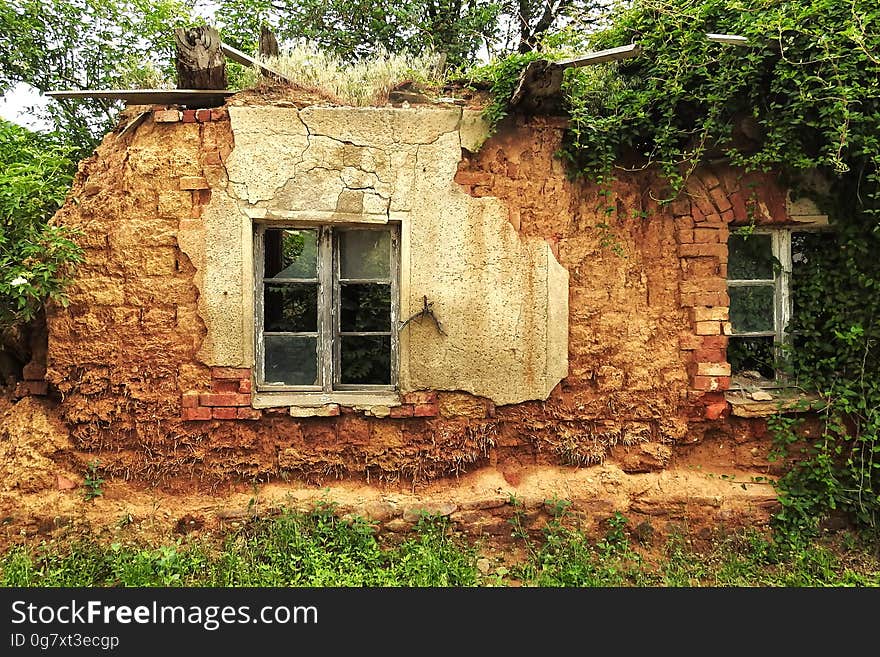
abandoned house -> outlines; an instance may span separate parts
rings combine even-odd
[[[68,306],[48,309],[45,348],[37,351],[4,422],[7,441],[16,431],[14,417],[40,440],[36,417],[53,426],[52,469],[35,468],[16,479],[21,490],[62,489],[94,458],[107,479],[179,489],[235,482],[285,482],[318,487],[342,481],[415,490],[439,482],[451,492],[480,472],[498,508],[536,471],[546,483],[537,495],[578,495],[584,508],[608,512],[622,502],[631,514],[678,516],[698,508],[708,520],[765,517],[775,501],[771,486],[741,486],[704,473],[725,473],[740,480],[773,472],[765,417],[795,400],[769,357],[786,338],[792,272],[828,223],[810,201],[794,200],[773,174],[748,174],[724,165],[705,165],[691,177],[685,194],[665,205],[663,180],[651,171],[621,172],[610,187],[569,177],[557,156],[566,121],[544,116],[509,118],[490,135],[479,108],[449,103],[377,107],[337,107],[243,92],[210,109],[132,105],[81,170],[55,221],[78,229],[86,260],[77,270]],[[444,513],[491,515],[492,504],[446,506]]]

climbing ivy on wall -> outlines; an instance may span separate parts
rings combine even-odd
[[[778,483],[783,509],[777,521],[789,529],[815,529],[821,517],[837,508],[875,529],[880,519],[880,288],[880,83],[880,5],[874,0],[701,0],[634,0],[620,5],[607,28],[589,39],[593,51],[638,42],[642,56],[613,63],[566,69],[563,85],[570,122],[560,154],[567,161],[572,175],[605,182],[621,168],[659,168],[670,184],[664,195],[672,201],[699,163],[719,159],[752,171],[778,171],[783,182],[797,193],[808,193],[806,172],[817,172],[831,187],[814,198],[836,227],[837,246],[822,251],[800,272],[794,292],[795,314],[791,328],[798,336],[790,361],[793,376],[803,388],[819,391],[827,402],[822,433],[804,444],[792,418],[780,416],[772,423],[781,453],[796,458],[794,467]],[[503,100],[527,61],[511,60],[492,65],[496,94],[488,119],[503,118]],[[741,35],[749,40],[746,46],[723,44],[706,38],[709,33]]]

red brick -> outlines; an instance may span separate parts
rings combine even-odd
[[[211,391],[215,393],[234,393],[243,392],[239,389],[241,381],[233,379],[213,379],[211,385]]]
[[[679,256],[683,258],[686,257],[716,257],[721,258],[723,255],[723,262],[727,261],[727,244],[681,244],[679,247]]]
[[[407,393],[402,396],[402,401],[406,404],[412,404],[416,405],[425,404],[433,404],[437,402],[437,393],[434,391],[416,391]]]
[[[696,365],[696,372],[698,376],[719,377],[729,377],[731,373],[730,364],[724,361],[720,362],[698,362]]]
[[[493,177],[491,174],[483,172],[475,171],[460,170],[455,175],[454,180],[456,183],[464,185],[492,185]]]
[[[184,123],[196,123],[196,110],[187,109],[183,111],[182,119]]]
[[[721,334],[721,323],[717,321],[706,321],[702,322],[695,322],[694,325],[695,334],[704,336],[709,335],[717,335]]]
[[[725,396],[724,392],[706,392],[701,396],[701,400],[704,405],[708,405],[714,403],[726,403]]]
[[[714,228],[695,228],[693,231],[693,243],[720,243],[719,235],[720,231]]]
[[[727,281],[718,277],[714,276],[710,278],[689,278],[680,282],[679,287],[682,294],[691,293],[697,294],[704,293],[727,293]],[[706,304],[708,306],[715,304]]]
[[[157,123],[172,123],[181,121],[182,113],[178,110],[165,109],[161,110],[153,110],[153,120]]]
[[[210,202],[212,193],[210,189],[203,189],[199,190],[193,190],[193,203],[195,204],[206,205]]]
[[[239,409],[231,407],[214,407],[212,410],[212,417],[215,419],[222,419],[226,420],[231,419],[237,419],[237,412]]]
[[[705,417],[710,420],[720,419],[726,415],[728,411],[728,404],[725,402],[720,402],[718,403],[713,403],[708,405],[705,410]]]
[[[691,203],[689,199],[685,197],[677,199],[670,204],[670,210],[673,216],[677,217],[688,216],[691,214]]]
[[[228,112],[226,108],[213,108],[211,111],[211,121],[220,121],[228,119]]]
[[[736,191],[728,197],[731,203],[733,216],[734,220],[739,223],[747,223],[749,219],[744,197],[741,191]]]
[[[714,206],[708,198],[699,195],[692,197],[692,206],[698,209],[704,220],[710,216],[716,214],[716,210]],[[694,215],[695,221],[699,221]]]
[[[261,418],[262,414],[260,410],[246,407],[240,407],[236,409],[236,415],[237,419],[250,420],[258,420]]]
[[[731,209],[732,205],[725,190],[721,187],[711,190],[710,195],[712,200],[720,213],[724,213],[726,211]]]
[[[209,406],[213,407],[222,406],[249,406],[251,402],[251,396],[247,394],[227,393],[200,393],[200,404],[203,406]]]
[[[726,349],[728,344],[728,336],[716,335],[714,336],[703,336],[701,343],[703,349]]]
[[[721,186],[721,182],[715,174],[708,170],[702,170],[697,175],[698,180],[704,186],[706,190],[713,190]]]
[[[207,165],[222,165],[222,160],[219,151],[210,151],[204,154],[203,164]]]
[[[199,393],[194,391],[192,391],[183,393],[182,398],[181,404],[182,408],[195,408],[199,406]]]
[[[695,307],[693,310],[693,319],[695,322],[706,321],[728,321],[729,311],[728,307],[722,306],[716,306],[714,307]]]
[[[726,358],[726,354],[725,350],[719,349],[697,349],[693,351],[692,358],[694,362],[702,363],[711,362],[724,362]]]
[[[413,413],[414,417],[432,417],[439,414],[439,404],[435,403],[431,404],[419,404],[414,406]]]
[[[721,218],[725,225],[729,224],[733,222],[735,218],[735,214],[733,209],[729,209],[721,214]],[[725,239],[726,241],[726,236]]]
[[[252,387],[252,382],[250,378],[246,379],[242,379],[239,381],[238,392],[243,393],[251,393],[253,388]]]
[[[199,122],[210,122],[212,119],[212,109],[200,109],[196,110],[195,117]]]
[[[251,375],[251,370],[248,368],[212,367],[211,374],[212,378],[217,379],[250,379]]]
[[[676,230],[676,237],[679,244],[692,244],[694,241],[694,230],[687,228],[683,229]]]
[[[193,421],[210,420],[212,416],[211,408],[198,407],[200,408],[182,408],[182,419],[186,421]]]
[[[681,306],[686,307],[729,306],[729,295],[725,292],[685,292],[681,294]]]
[[[412,417],[414,413],[414,407],[411,405],[402,405],[400,406],[395,406],[390,408],[390,417],[395,418]]]
[[[725,390],[729,389],[730,381],[730,377],[721,377],[693,376],[693,388],[697,390],[710,391]]]

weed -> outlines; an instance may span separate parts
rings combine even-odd
[[[98,468],[101,463],[97,459],[88,463],[86,474],[84,480],[84,497],[87,502],[103,495],[103,486],[105,479],[101,478],[98,472]]]

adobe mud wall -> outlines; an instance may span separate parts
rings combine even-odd
[[[70,459],[84,463],[99,457],[104,475],[168,487],[296,479],[317,483],[338,477],[378,482],[425,482],[493,465],[513,482],[522,467],[537,465],[585,466],[607,462],[634,474],[688,463],[689,459],[736,468],[767,471],[764,421],[728,417],[721,393],[729,373],[724,364],[726,227],[734,218],[698,220],[691,203],[660,209],[656,203],[657,183],[647,174],[620,176],[609,192],[587,182],[570,182],[555,155],[563,128],[549,121],[507,126],[473,154],[466,149],[449,182],[463,198],[492,198],[519,239],[544,242],[568,274],[568,373],[545,400],[497,404],[487,397],[442,389],[404,391],[400,406],[381,417],[346,404],[328,404],[317,417],[292,417],[290,407],[254,408],[247,354],[232,368],[217,364],[218,343],[206,344],[204,263],[192,261],[193,244],[215,216],[211,205],[229,184],[236,145],[226,108],[213,111],[152,111],[135,130],[121,131],[133,116],[129,114],[82,167],[57,221],[81,229],[86,255],[66,308],[50,308],[46,380],[57,415],[70,432]],[[719,183],[706,192],[727,198],[731,190]],[[235,194],[252,201],[250,187]],[[716,200],[711,216],[722,213]]]

